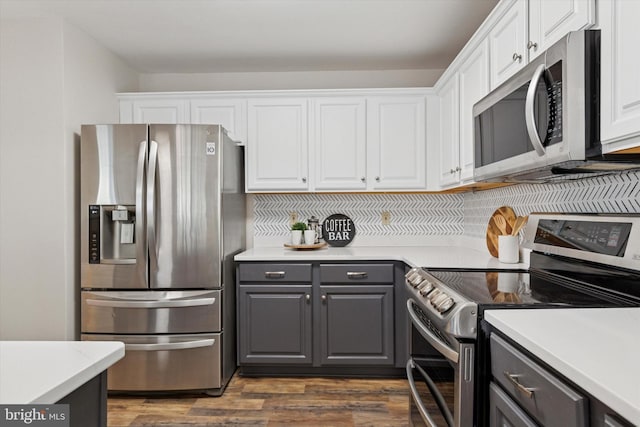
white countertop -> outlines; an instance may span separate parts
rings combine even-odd
[[[105,370],[124,356],[125,352],[123,342],[40,341],[0,341],[0,404],[47,404],[54,403]]]
[[[640,425],[640,334],[638,328],[640,324],[640,308],[587,308],[583,309],[490,310],[485,312],[485,319],[498,329],[580,387],[636,425]]]
[[[362,261],[392,260],[404,262],[410,266],[438,268],[474,268],[483,269],[488,268],[521,269],[528,267],[524,264],[510,264],[500,263],[498,259],[491,256],[488,252],[461,246],[396,246],[328,247],[316,250],[294,250],[282,247],[259,247],[247,250],[235,256],[235,261]]]

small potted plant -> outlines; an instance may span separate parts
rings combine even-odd
[[[303,233],[307,228],[306,224],[302,222],[295,222],[291,227],[291,244],[294,245],[300,245],[302,241],[302,237]]]

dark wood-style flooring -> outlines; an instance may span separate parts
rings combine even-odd
[[[234,375],[222,397],[209,397],[205,395],[182,395],[155,397],[127,396],[108,396],[108,426],[306,426],[408,426],[409,383],[403,379],[298,378],[250,378]]]

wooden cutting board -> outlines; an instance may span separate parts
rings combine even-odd
[[[488,223],[486,237],[486,242],[488,250],[493,257],[498,257],[498,236],[503,234],[496,224],[494,219],[498,216],[504,217],[506,221],[506,228],[507,234],[510,234],[514,225],[516,218],[515,213],[511,207],[507,206],[502,206],[493,213]]]

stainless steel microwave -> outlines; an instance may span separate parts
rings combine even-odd
[[[600,139],[600,30],[584,30],[570,33],[532,61],[516,74],[474,105],[473,111],[474,125],[474,179],[478,181],[511,182],[550,181],[572,179],[640,168],[640,155],[603,155]]]

